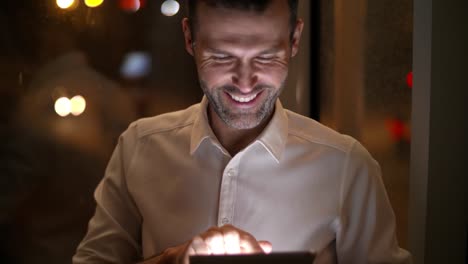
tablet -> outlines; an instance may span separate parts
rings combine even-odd
[[[286,252],[284,253],[256,254],[244,255],[220,255],[198,256],[190,256],[190,264],[286,264],[312,264],[314,259],[314,255],[309,252]]]

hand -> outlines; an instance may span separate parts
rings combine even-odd
[[[174,247],[166,249],[163,254],[153,259],[146,261],[140,264],[151,263],[166,264],[189,264],[189,256],[196,255],[216,255],[270,253],[272,249],[271,243],[267,241],[258,241],[250,234],[231,225],[225,225],[221,227],[213,227],[184,244]]]
[[[272,249],[271,243],[267,241],[258,241],[250,234],[231,225],[225,225],[219,228],[217,227],[212,227],[205,232],[193,238],[187,249],[188,255],[212,255],[235,254],[245,254],[266,253],[270,253]]]

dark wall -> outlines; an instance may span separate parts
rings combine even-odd
[[[468,11],[468,2],[461,0],[448,1],[436,0],[415,0],[414,70],[415,76],[415,87],[413,91],[413,134],[419,135],[412,143],[410,227],[410,243],[415,259],[415,263],[466,263],[466,246],[468,202],[466,189],[468,185],[466,165],[468,161],[466,150],[468,144],[467,104],[468,97],[466,71],[468,36],[466,9]]]

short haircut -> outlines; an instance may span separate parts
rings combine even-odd
[[[239,10],[244,11],[253,11],[259,13],[264,12],[271,3],[271,0],[186,0],[187,11],[192,37],[193,38],[195,37],[194,30],[196,29],[197,21],[196,12],[197,14],[197,6],[198,2],[203,2],[209,6],[217,8],[223,8]],[[297,18],[298,0],[287,0],[289,6],[290,16],[290,39],[292,40],[296,24]]]

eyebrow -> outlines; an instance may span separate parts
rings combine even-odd
[[[230,54],[229,52],[213,48],[206,48],[205,51],[210,53],[225,54]]]
[[[283,50],[279,47],[275,47],[259,52],[258,56],[259,55],[270,54],[274,54],[279,52]],[[227,51],[214,48],[206,48],[205,51],[209,53],[220,54],[231,54],[231,53]]]
[[[264,51],[260,52],[260,55],[269,54],[274,54],[279,52],[283,50],[279,47],[273,47],[275,48],[271,48]]]

